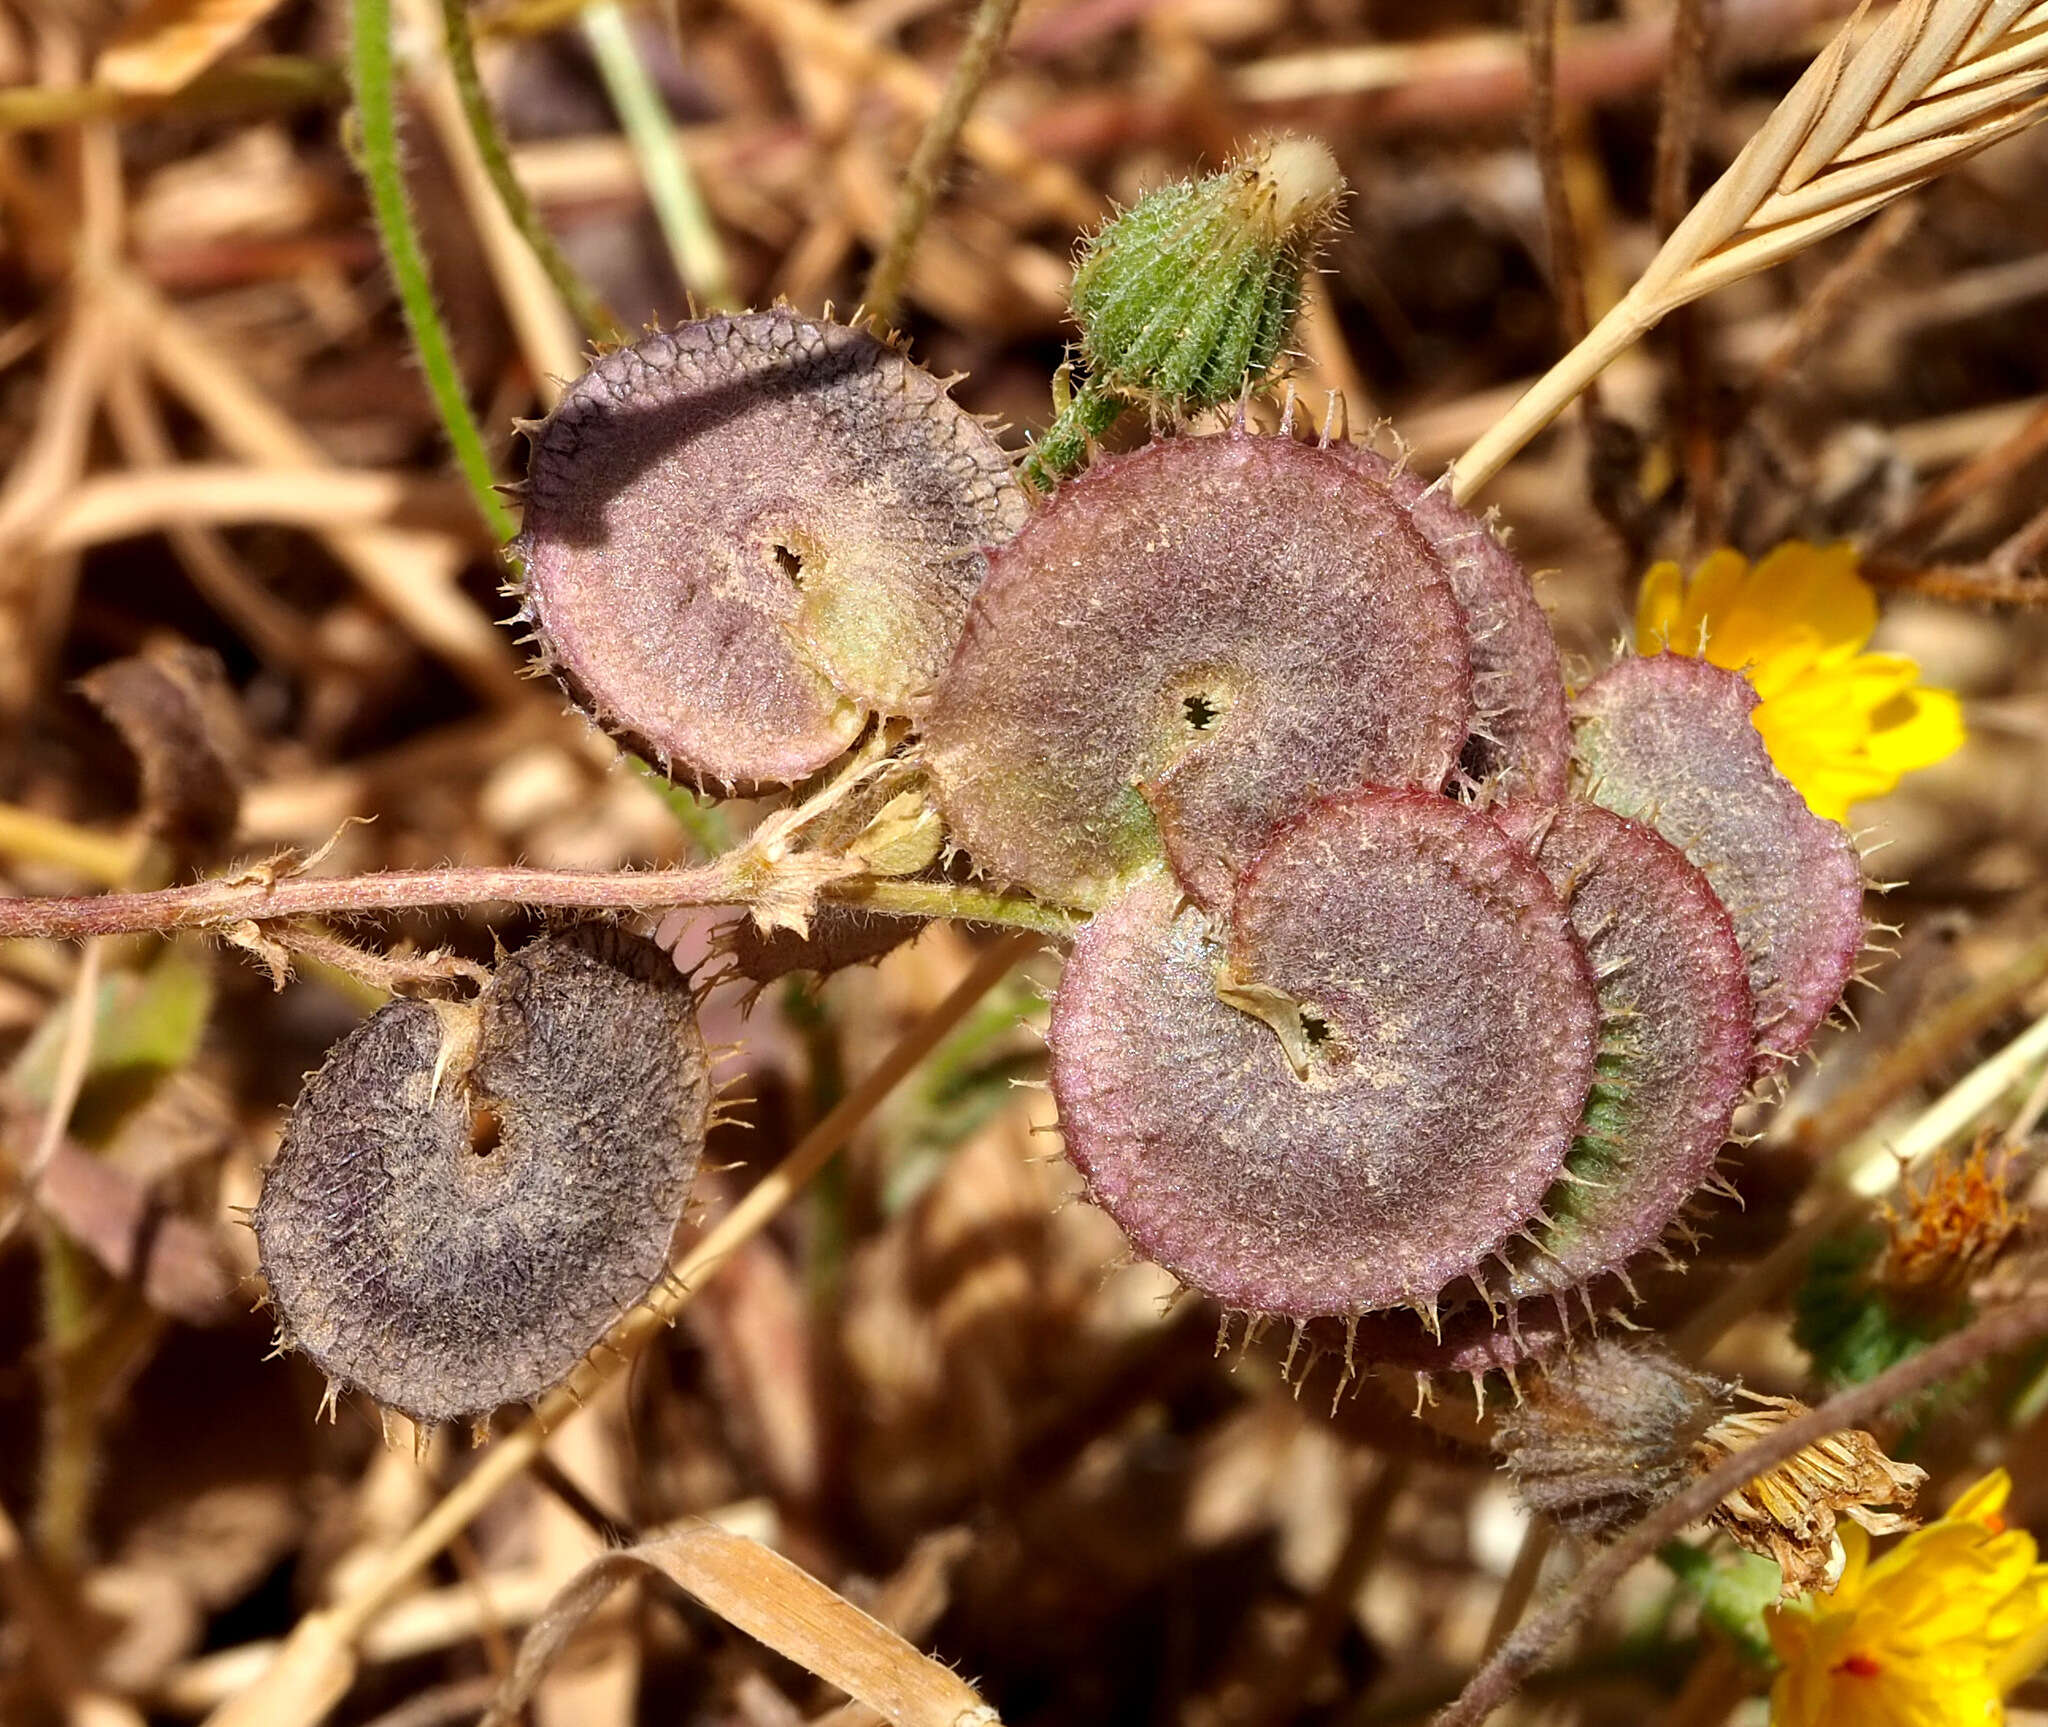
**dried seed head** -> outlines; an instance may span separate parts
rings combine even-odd
[[[1750,1078],[1753,1010],[1743,960],[1728,914],[1700,871],[1657,833],[1597,806],[1573,802],[1553,812],[1517,807],[1501,813],[1502,824],[1529,845],[1553,886],[1569,901],[1571,920],[1591,960],[1602,1016],[1602,1047],[1583,1121],[1563,1179],[1546,1199],[1534,1250],[1511,1253],[1510,1299],[1564,1291],[1621,1267],[1632,1255],[1656,1243],[1695,1190],[1710,1177]]]
[[[1276,363],[1300,307],[1303,275],[1328,231],[1346,186],[1327,147],[1314,139],[1278,138],[1263,141],[1220,173],[1155,190],[1084,242],[1070,297],[1091,382],[1174,413],[1192,412],[1234,400]]]
[[[1593,799],[1618,813],[1650,823],[1703,871],[1729,912],[1749,968],[1761,1062],[1797,1055],[1841,997],[1864,941],[1861,864],[1845,829],[1812,813],[1797,790],[1780,776],[1750,718],[1758,697],[1746,679],[1702,660],[1662,654],[1621,660],[1580,694],[1574,709],[1575,745]]]
[[[2026,1208],[2012,1204],[2009,1194],[2011,1143],[1987,1131],[1963,1155],[1939,1157],[1921,1185],[1909,1172],[1902,1179],[1902,1209],[1882,1208],[1889,1237],[1872,1275],[1881,1288],[1916,1304],[1944,1307],[1965,1297],[1970,1282],[1995,1260],[2026,1222]]]
[[[1910,1516],[1872,1511],[1872,1505],[1897,1504],[1910,1508],[1927,1476],[1923,1468],[1890,1460],[1869,1433],[1846,1429],[1809,1446],[1722,1499],[1710,1519],[1744,1548],[1779,1563],[1784,1594],[1791,1597],[1822,1585],[1832,1561],[1837,1514],[1846,1515],[1874,1534],[1889,1534],[1914,1526]],[[1703,1434],[1696,1449],[1697,1470],[1709,1471],[1771,1430],[1810,1411],[1799,1401],[1744,1392],[1759,1407],[1725,1415]]]
[[[1501,1417],[1495,1439],[1522,1503],[1574,1534],[1594,1540],[1609,1538],[1679,1491],[1698,1473],[1697,1447],[1723,1409],[1728,1386],[1685,1367],[1660,1349],[1603,1338],[1590,1340],[1552,1362],[1541,1377],[1525,1384],[1522,1402]]]
[[[298,1099],[254,1215],[262,1265],[287,1339],[339,1382],[428,1424],[538,1397],[559,1382],[660,1277],[699,1162],[712,1092],[689,987],[655,945],[606,926],[590,926],[531,945],[502,963],[473,1005],[394,1001],[341,1042]]]
[[[1442,565],[1384,488],[1361,477],[1339,456],[1276,437],[1168,439],[1067,482],[1018,537],[997,553],[927,722],[927,758],[952,835],[983,870],[1052,898],[1092,906],[1165,850],[1186,889],[1212,910],[1227,904],[1234,876],[1274,828],[1328,789],[1366,784],[1440,786],[1468,733],[1472,707],[1464,626]]]
[[[1497,782],[1497,796],[1554,803],[1565,796],[1571,737],[1555,640],[1521,563],[1484,523],[1454,503],[1446,483],[1427,484],[1417,475],[1362,447],[1343,447],[1359,470],[1388,487],[1444,562],[1468,630],[1478,724],[1461,755],[1461,766],[1473,781]]]
[[[1226,937],[1159,871],[1142,878],[1078,936],[1051,1015],[1052,1080],[1069,1152],[1096,1197],[1144,1254],[1232,1307],[1304,1318],[1410,1304],[1426,1308],[1525,1224],[1562,1165],[1591,1077],[1597,1016],[1585,964],[1562,908],[1538,870],[1487,816],[1428,793],[1369,792],[1324,802],[1276,837],[1243,879]]]
[[[601,356],[534,436],[524,530],[514,549],[525,562],[524,593],[545,655],[597,717],[656,761],[698,778],[736,785],[792,782],[834,759],[873,713],[913,713],[947,659],[983,567],[982,549],[1016,531],[1026,507],[1001,448],[937,381],[868,333],[775,310],[690,323]]]

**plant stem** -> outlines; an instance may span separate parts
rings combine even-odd
[[[1026,483],[1042,493],[1049,493],[1058,480],[1080,468],[1086,461],[1092,444],[1111,429],[1128,405],[1121,397],[1098,385],[1091,378],[1073,394],[1023,462],[1021,473]]]
[[[1071,935],[1084,919],[1078,914],[1023,897],[948,882],[876,881],[826,887],[823,894],[833,901],[897,915],[912,915],[1013,927],[1061,938]]]
[[[671,115],[642,62],[623,11],[614,0],[599,0],[582,11],[582,28],[619,119],[634,152],[653,209],[683,284],[698,306],[723,310],[736,304],[724,250],[692,170],[678,144]]]
[[[1704,1518],[1722,1498],[1817,1441],[1870,1420],[1886,1408],[1981,1361],[2024,1344],[2048,1331],[2048,1297],[2037,1296],[2008,1305],[1925,1349],[1891,1369],[1770,1432],[1696,1480],[1592,1559],[1569,1587],[1500,1647],[1433,1727],[1477,1727],[1513,1696],[1523,1679],[1610,1594],[1625,1573],[1685,1527]]]
[[[920,138],[905,172],[888,239],[868,278],[863,296],[868,319],[885,326],[894,321],[916,246],[970,114],[1008,40],[1021,0],[979,0],[974,20],[945,89]]]
[[[336,67],[324,61],[289,55],[253,55],[205,70],[173,96],[161,98],[135,96],[99,83],[60,86],[25,85],[0,91],[0,134],[60,128],[96,119],[167,113],[194,117],[286,113],[345,100],[347,85]]]
[[[704,866],[636,871],[580,871],[490,866],[388,871],[344,878],[253,874],[149,892],[0,900],[0,940],[25,938],[80,939],[102,935],[209,928],[303,916],[352,917],[375,913],[484,904],[618,911],[657,911],[682,906],[744,906],[764,902],[819,860],[797,853],[781,876],[743,848]],[[854,876],[813,883],[821,897],[903,915],[948,917],[1020,927],[1040,934],[1067,935],[1080,921],[1078,915],[1034,901],[946,883],[880,881]]]
[[[287,1717],[301,1727],[315,1727],[344,1696],[353,1677],[353,1645],[366,1625],[508,1485],[536,1460],[551,1437],[579,1414],[600,1387],[624,1373],[650,1341],[664,1334],[726,1257],[761,1231],[830,1161],[888,1095],[1032,948],[1035,938],[1017,933],[984,949],[968,974],[794,1147],[788,1156],[705,1234],[643,1305],[622,1321],[569,1382],[542,1400],[529,1420],[485,1450],[472,1470],[388,1553],[374,1571],[335,1607],[303,1616],[268,1670],[208,1718],[207,1727],[264,1727]]]
[[[396,288],[410,336],[456,459],[485,519],[500,542],[511,538],[515,524],[498,496],[486,447],[466,397],[438,307],[404,182],[398,133],[390,0],[352,0],[350,40],[350,69],[360,128],[361,165],[387,263]]]
[[[611,311],[568,261],[515,174],[510,155],[480,78],[466,0],[442,0],[444,34],[449,63],[467,125],[475,140],[482,164],[511,222],[534,253],[557,292],[586,336],[599,343],[616,343],[624,333]]]

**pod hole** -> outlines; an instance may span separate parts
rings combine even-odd
[[[779,570],[794,585],[800,588],[804,585],[805,564],[802,555],[789,545],[777,542],[772,549],[774,559]]]
[[[502,1125],[498,1112],[487,1104],[477,1103],[470,1110],[468,1143],[471,1154],[480,1158],[487,1158],[496,1153],[501,1143]]]
[[[1184,696],[1182,703],[1183,716],[1190,729],[1198,733],[1208,733],[1222,717],[1223,705],[1206,693],[1198,691]]]

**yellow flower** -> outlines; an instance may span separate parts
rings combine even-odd
[[[1772,1689],[1770,1727],[1996,1727],[2005,1720],[2003,1695],[2048,1659],[2048,1566],[2037,1562],[2036,1541],[2024,1531],[2008,1529],[2002,1515],[2012,1482],[2001,1469],[1975,1484],[1941,1520],[1903,1539],[1874,1564],[1869,1557],[1870,1537],[1858,1526],[1841,1528],[1846,1566],[1833,1592],[1766,1612],[1768,1631],[1784,1666]]]
[[[1638,604],[1635,645],[1643,655],[1667,650],[1697,657],[1747,676],[1761,698],[1753,717],[1777,766],[1818,815],[1845,822],[1850,804],[1891,791],[1905,773],[1943,760],[1961,746],[1965,734],[1959,702],[1951,692],[1920,687],[1918,664],[1904,655],[1863,652],[1878,622],[1875,595],[1858,573],[1856,551],[1846,543],[1823,547],[1795,541],[1779,545],[1755,565],[1726,547],[1709,554],[1688,579],[1674,562],[1659,562],[1644,577]]]

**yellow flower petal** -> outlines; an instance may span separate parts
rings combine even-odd
[[[1635,631],[1636,652],[1646,656],[1662,652],[1673,642],[1683,606],[1684,582],[1680,568],[1674,561],[1664,561],[1653,565],[1644,577],[1639,591]]]
[[[1888,720],[1890,704],[1873,715],[1873,727],[1867,748],[1872,761],[1899,775],[1945,760],[1962,746],[1967,735],[1959,700],[1951,691],[1918,688],[1894,699],[1905,706],[1896,720]]]
[[[1636,641],[1640,652],[1674,651],[1698,657],[1747,677],[1759,694],[1753,720],[1777,767],[1818,815],[1846,824],[1852,805],[1892,792],[1903,774],[1945,759],[1966,737],[1959,701],[1949,692],[1919,688],[1919,666],[1905,655],[1862,652],[1877,623],[1876,596],[1859,575],[1853,546],[1786,542],[1752,566],[1726,547],[1707,556],[1688,577],[1667,561],[1646,574],[1638,600]]]
[[[1843,1530],[1847,1563],[1836,1591],[1767,1613],[1767,1626],[1784,1666],[1771,1691],[1772,1727],[1995,1727],[2004,1720],[2003,1694],[2048,1659],[2048,1567],[2037,1563],[2036,1543],[2025,1531],[2006,1529],[2002,1517],[2011,1482],[2001,1470],[1972,1486],[1944,1518],[1900,1541],[1875,1563],[1868,1560],[1868,1537],[1858,1528]]]

